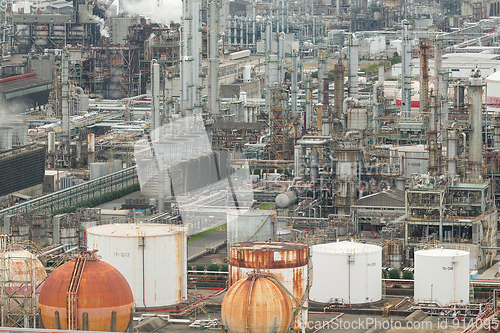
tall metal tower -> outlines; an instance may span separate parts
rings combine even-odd
[[[209,73],[209,86],[208,88],[210,100],[209,99],[210,107],[210,111],[213,116],[218,117],[219,113],[219,99],[218,101],[219,93],[219,50],[218,46],[219,34],[218,20],[219,14],[219,7],[217,1],[214,0],[209,3],[210,18],[209,19],[209,62],[210,66]]]
[[[403,20],[402,24],[403,28],[402,35],[402,51],[401,58],[402,62],[401,85],[401,91],[402,113],[405,117],[409,117],[411,110],[411,80],[412,76],[411,71],[411,51],[410,36],[408,31],[409,23],[407,20]]]
[[[182,33],[181,60],[181,90],[180,94],[181,110],[184,114],[201,114],[201,86],[200,81],[202,42],[202,35],[200,30],[201,24],[201,17],[200,13],[201,5],[201,0],[183,0]]]

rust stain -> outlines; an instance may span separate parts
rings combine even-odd
[[[309,251],[306,245],[297,243],[283,242],[244,242],[234,244],[230,250],[230,265],[245,268],[273,269],[280,268],[290,268],[304,266],[308,264],[309,255]]]
[[[130,317],[130,312],[133,307],[133,297],[132,292],[126,280],[120,272],[110,265],[102,261],[92,260],[87,262],[82,277],[78,293],[78,326],[81,330],[83,313],[87,311],[89,319],[89,330],[96,331],[109,331],[112,310],[116,311],[117,331],[123,331],[127,328]],[[55,312],[59,310],[61,329],[67,329],[66,294],[75,262],[74,260],[57,268],[47,279],[43,285],[39,298],[39,306],[44,324],[46,329],[55,329]]]

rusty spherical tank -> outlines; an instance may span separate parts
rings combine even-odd
[[[249,332],[256,333],[284,333],[289,329],[292,324],[293,310],[293,302],[289,295],[273,280],[270,278],[255,275],[245,279],[241,279],[231,286],[227,292],[222,302],[221,313],[222,325],[228,329],[230,333],[245,333]]]
[[[234,244],[230,249],[229,274],[229,286],[246,277],[255,270],[259,270],[273,275],[299,300],[305,299],[304,305],[308,306],[308,298],[305,294],[308,289],[309,281],[309,248],[303,244],[290,242],[262,241],[257,241],[253,242],[243,242]],[[294,320],[294,328],[299,329],[300,322],[307,322],[308,318],[308,314],[307,310],[300,311]]]
[[[133,308],[133,297],[131,289],[123,275],[111,265],[97,259],[86,260],[77,294],[77,330],[84,329],[83,320],[84,312],[88,318],[88,331],[109,331],[112,323],[112,312],[116,310],[116,332],[123,332],[127,329]],[[76,260],[72,260],[56,269],[47,279],[42,288],[39,299],[39,306],[43,324],[46,329],[56,329],[56,311],[58,313],[60,328],[64,330],[68,329],[67,310],[67,293]]]

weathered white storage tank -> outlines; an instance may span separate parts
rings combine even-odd
[[[228,245],[238,242],[272,240],[276,229],[274,221],[273,214],[270,210],[263,210],[243,211],[233,210],[227,212],[227,241]]]
[[[310,292],[310,300],[323,303],[327,303],[331,301],[342,302],[346,304],[357,304],[378,301],[382,298],[382,286],[381,282],[382,274],[382,248],[376,245],[364,244],[345,241],[341,242],[315,245],[311,247],[313,271],[312,286]]]
[[[348,115],[348,129],[353,130],[366,130],[368,123],[367,112],[366,108],[353,108],[349,110]]]
[[[130,286],[134,297],[134,305],[139,308],[148,307],[157,307],[171,305],[184,301],[187,296],[187,231],[185,227],[177,225],[151,224],[110,224],[87,228],[87,245],[90,250],[97,249],[102,260],[110,264],[120,271],[126,279]]]
[[[276,205],[280,208],[285,208],[295,203],[297,199],[296,194],[292,191],[288,191],[278,195],[275,200]]]
[[[469,252],[465,251],[449,249],[430,249],[430,250],[415,251],[414,299],[416,303],[434,301],[440,305],[445,306],[451,303],[464,304],[469,304]]]
[[[258,241],[254,242],[243,242],[234,244],[229,250],[229,286],[235,284],[238,280],[247,278],[248,274],[258,270],[275,276],[288,290],[297,299],[302,300],[307,291],[309,280],[309,248],[304,244],[288,242],[273,242]],[[300,330],[300,323],[308,322],[308,314],[307,310],[303,310],[294,318],[294,327]],[[294,307],[299,306],[296,302],[292,301]],[[306,298],[305,306],[307,307],[308,303]]]
[[[500,111],[500,72],[495,72],[486,78],[485,80],[487,87],[488,95],[487,93],[488,111],[496,111],[496,112]]]

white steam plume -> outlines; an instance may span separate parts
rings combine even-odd
[[[182,0],[141,0],[137,1],[131,0],[127,1],[122,1],[120,11],[135,15],[139,15],[144,16],[151,20],[154,23],[164,23],[168,24],[172,21],[179,23],[182,12]]]

